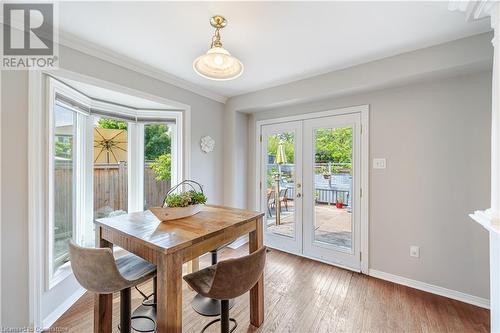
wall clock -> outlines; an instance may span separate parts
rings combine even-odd
[[[203,152],[208,153],[213,151],[215,146],[215,140],[211,137],[209,136],[205,136],[201,138],[200,145]]]

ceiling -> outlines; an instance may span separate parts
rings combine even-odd
[[[309,77],[342,68],[489,31],[490,27],[488,19],[466,23],[463,13],[448,11],[448,1],[438,2],[374,2],[97,2],[60,2],[59,7],[60,27],[61,35],[67,35],[104,50],[129,58],[222,96],[229,97]],[[243,75],[236,80],[223,82],[211,81],[198,76],[192,69],[192,61],[208,49],[213,31],[208,21],[213,14],[223,14],[228,20],[228,26],[221,31],[223,46],[241,60],[245,67]]]

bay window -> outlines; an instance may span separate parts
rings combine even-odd
[[[49,289],[70,274],[69,264],[68,244],[71,239],[80,244],[93,247],[95,240],[93,219],[118,215],[162,205],[164,196],[172,184],[180,181],[182,177],[181,165],[178,155],[182,148],[178,139],[178,126],[182,120],[182,112],[163,109],[140,109],[126,105],[94,99],[53,78],[47,80],[49,93],[48,108],[49,138],[48,147],[48,217],[47,221],[48,239],[48,256],[47,261]]]

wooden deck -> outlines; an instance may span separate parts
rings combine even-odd
[[[263,326],[257,329],[249,325],[248,314],[248,294],[238,298],[234,307],[229,313],[239,322],[236,332],[296,332],[300,333],[319,332],[489,332],[489,311],[467,304],[359,274],[275,250],[268,253],[268,259],[265,272],[265,320]],[[93,297],[88,292],[54,324],[53,328],[63,329],[67,332],[76,332],[81,333],[92,332],[93,314]],[[195,293],[183,285],[183,332],[197,332],[212,319],[200,316],[191,309],[190,302]],[[247,246],[243,246],[236,250],[225,248],[221,254],[221,259],[248,254]],[[119,332],[117,328],[119,317],[119,298],[116,294],[113,303],[114,310],[113,321],[114,332]],[[138,293],[133,291],[133,307],[138,306],[140,299]],[[201,267],[208,265],[209,257],[204,255],[201,260]],[[141,288],[149,293],[152,284],[148,283]],[[219,332],[219,326],[215,325],[209,332]]]
[[[335,205],[319,204],[315,204],[315,230],[316,240],[339,246],[344,246],[350,249],[352,242],[352,215],[347,208],[337,209]],[[294,233],[295,222],[293,201],[288,203],[288,211],[283,206],[281,216],[281,225],[275,225],[275,212],[274,207],[271,211],[273,215],[266,214],[268,231],[278,234],[293,237]]]

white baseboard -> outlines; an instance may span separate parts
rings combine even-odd
[[[51,327],[57,319],[59,319],[78,299],[83,296],[83,294],[87,291],[83,288],[80,288],[62,303],[51,313],[45,318],[43,319],[42,324],[44,329],[47,329]]]
[[[489,309],[490,305],[490,301],[487,299],[472,295],[438,286],[396,275],[372,269],[369,269],[369,275],[373,277],[388,281],[413,288],[442,296],[480,307],[484,308]]]
[[[227,246],[232,249],[236,249],[247,243],[249,240],[248,235],[245,235],[238,238]]]

